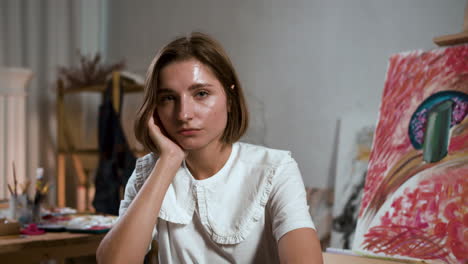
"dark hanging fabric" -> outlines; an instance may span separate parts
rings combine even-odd
[[[117,215],[119,209],[121,188],[125,188],[127,182],[135,167],[136,158],[131,151],[127,142],[121,125],[120,112],[115,112],[112,101],[112,81],[108,81],[106,90],[104,94],[103,101],[99,108],[98,127],[99,163],[95,179],[95,196],[93,202],[96,212]],[[120,105],[119,109],[121,109],[123,98],[122,86],[120,86]]]

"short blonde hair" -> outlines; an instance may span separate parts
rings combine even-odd
[[[157,106],[157,97],[160,73],[163,68],[171,63],[191,59],[195,59],[199,61],[210,68],[223,87],[227,98],[228,112],[227,124],[221,139],[223,143],[232,144],[241,138],[245,133],[247,129],[249,116],[246,102],[243,93],[241,85],[231,61],[226,53],[220,44],[208,35],[197,32],[193,32],[189,36],[178,38],[168,44],[159,51],[152,61],[147,73],[145,87],[143,103],[139,109],[134,125],[136,138],[147,150],[157,153],[157,149],[150,137],[147,125],[152,113],[154,112]]]

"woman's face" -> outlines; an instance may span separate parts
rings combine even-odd
[[[197,150],[205,147],[211,144],[216,144],[221,143],[221,139],[227,123],[227,102],[225,93],[221,84],[209,68],[200,62],[194,59],[174,62],[164,67],[161,71],[159,77],[159,86],[157,94],[157,112],[160,121],[164,129],[172,140],[176,141],[184,150]]]

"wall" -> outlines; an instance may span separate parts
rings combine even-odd
[[[78,47],[76,34],[78,27],[76,19],[79,14],[77,10],[77,3],[68,1],[52,0],[36,1],[24,0],[20,1],[12,0],[2,0],[0,4],[0,65],[10,67],[24,67],[33,71],[33,78],[27,88],[28,96],[26,110],[27,115],[26,130],[27,135],[26,146],[25,176],[29,178],[32,182],[29,188],[30,193],[34,190],[36,168],[41,167],[45,168],[45,177],[52,183],[51,194],[55,191],[54,177],[55,179],[56,145],[55,84],[58,66],[68,66],[75,63],[74,54]],[[81,103],[76,100],[68,103],[75,107]],[[11,174],[0,176],[6,178],[12,183]],[[78,118],[77,115],[71,115],[71,120]],[[55,197],[50,196],[52,203]]]
[[[461,30],[465,0],[390,0],[344,0],[236,1],[221,0],[179,1],[139,1],[139,6],[133,1],[116,0],[109,4],[108,47],[106,56],[110,62],[125,58],[129,69],[143,75],[157,49],[176,36],[197,30],[209,33],[222,43],[230,55],[237,69],[246,91],[253,117],[252,128],[245,140],[275,148],[291,150],[302,171],[306,185],[321,187],[333,185],[336,137],[339,117],[344,113],[359,111],[374,113],[378,111],[388,58],[392,53],[421,48],[426,49],[435,48],[431,38],[441,35],[455,33]],[[126,105],[133,111],[139,98],[129,98]],[[125,117],[131,121],[131,114]]]
[[[79,62],[77,54],[78,50],[86,54],[92,54],[104,48],[105,38],[99,39],[106,34],[100,34],[105,28],[107,19],[105,10],[106,0],[87,1],[83,0],[79,1],[45,0],[40,1],[30,0],[0,0],[0,67],[22,67],[31,69],[35,73],[28,88],[26,140],[27,151],[25,174],[19,177],[27,177],[33,181],[29,188],[31,193],[34,189],[34,184],[36,168],[41,167],[45,168],[45,177],[51,183],[50,202],[54,203],[55,199],[56,149],[56,84],[58,67],[76,67]],[[66,97],[66,110],[67,122],[73,127],[71,134],[74,143],[79,142],[85,144],[84,148],[96,146],[97,107],[100,101],[100,95],[84,94]],[[67,193],[69,205],[73,205],[75,191],[73,170],[67,172]],[[11,171],[9,174],[0,173],[0,178],[8,179],[8,182],[12,183]],[[1,184],[0,179],[0,188],[7,188]],[[7,169],[0,168],[2,172]]]

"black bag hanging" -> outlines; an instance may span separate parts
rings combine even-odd
[[[130,150],[121,125],[120,112],[116,112],[112,101],[112,81],[109,81],[104,94],[103,101],[99,108],[98,127],[99,163],[95,179],[95,196],[93,202],[96,212],[117,215],[119,210],[121,188],[125,188],[127,182],[135,167],[136,158]],[[119,88],[120,104],[118,109],[121,109],[123,96],[122,85],[120,84]]]

